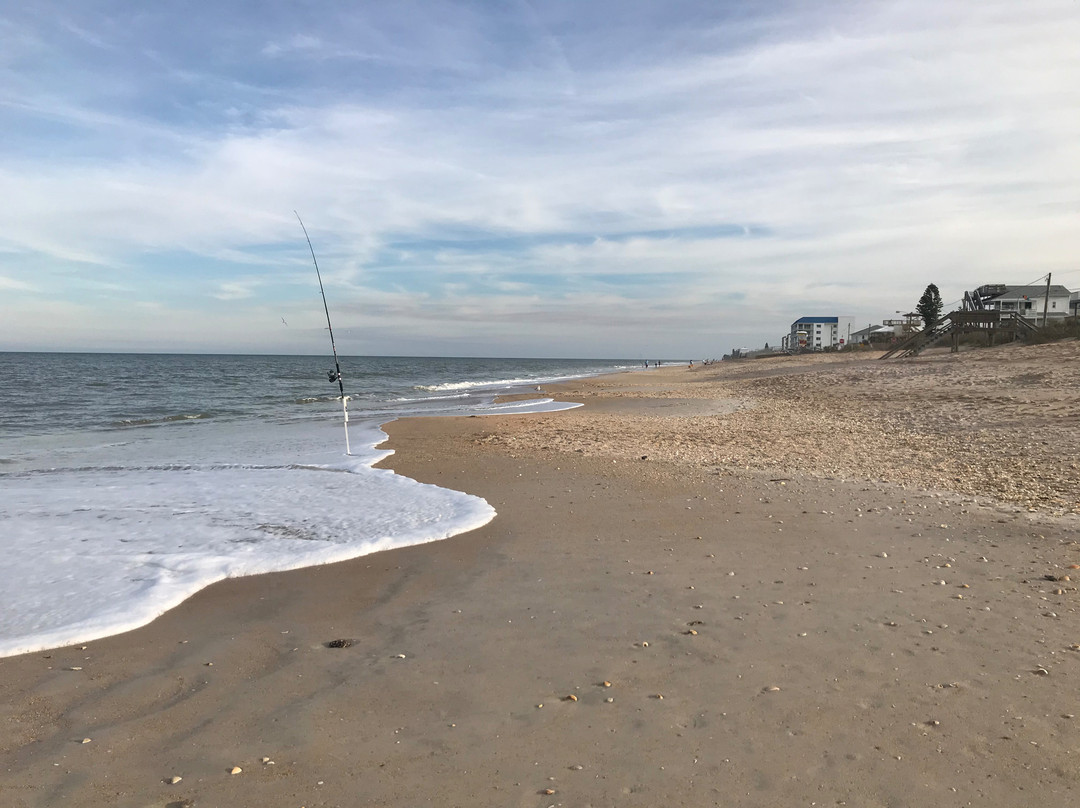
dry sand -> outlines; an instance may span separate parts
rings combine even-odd
[[[836,357],[666,369],[565,385],[559,395],[587,406],[555,415],[413,420],[391,424],[392,467],[409,476],[484,496],[500,514],[488,527],[449,540],[309,570],[222,582],[141,630],[91,644],[0,660],[0,806],[539,806],[1025,806],[1074,805],[1080,780],[1080,633],[1073,580],[1080,580],[1077,509],[1077,343],[926,357],[896,364]]]

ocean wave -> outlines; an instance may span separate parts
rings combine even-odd
[[[185,414],[173,415],[151,418],[141,418],[121,419],[112,423],[111,426],[120,428],[127,427],[148,426],[187,421],[194,420],[200,420],[212,417],[210,413],[196,413],[192,414]]]
[[[488,388],[507,387],[523,385],[535,385],[540,380],[533,378],[515,378],[513,379],[487,380],[483,381],[477,380],[470,380],[432,385],[417,385],[413,389],[429,392],[439,392],[457,390],[465,390],[481,388]]]
[[[391,400],[397,403],[427,402],[446,400],[456,400],[469,397],[467,393],[458,393],[458,394],[439,396],[411,397],[399,397]],[[417,389],[424,389],[422,388],[414,388]]]

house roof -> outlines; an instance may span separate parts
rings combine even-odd
[[[1033,285],[1011,286],[1007,285],[1004,291],[989,298],[994,300],[1009,299],[1020,299],[1024,298],[1033,299],[1045,297],[1047,290],[1046,285]],[[1049,289],[1050,295],[1057,297],[1068,296],[1072,293],[1065,287],[1061,285],[1051,285]]]
[[[875,325],[852,332],[851,337],[864,336],[869,336],[870,334],[881,333],[893,334],[893,328],[880,325]]]
[[[831,317],[817,317],[809,316],[800,318],[793,323],[793,325],[801,324],[830,323],[838,323],[838,317],[835,316]]]

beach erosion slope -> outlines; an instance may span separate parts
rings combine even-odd
[[[143,629],[76,647],[0,660],[0,803],[7,805],[620,805],[1069,805],[1076,799],[1080,766],[1078,593],[1077,450],[1080,445],[1078,343],[935,354],[897,363],[843,356],[781,359],[655,370],[569,383],[547,391],[586,406],[552,415],[403,420],[389,425],[390,467],[406,476],[483,496],[499,514],[488,526],[448,540],[321,567],[217,583]]]

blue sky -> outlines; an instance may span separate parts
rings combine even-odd
[[[931,281],[949,302],[983,282],[1028,283],[1048,273],[1073,290],[1080,286],[1080,7],[1074,0],[898,0],[894,2],[277,2],[122,2],[38,0],[0,6],[0,350],[74,350],[323,353],[327,342],[317,283],[295,209],[305,218],[321,267],[342,354],[707,357],[779,340],[790,322],[803,315],[850,315],[867,324],[911,308]]]

